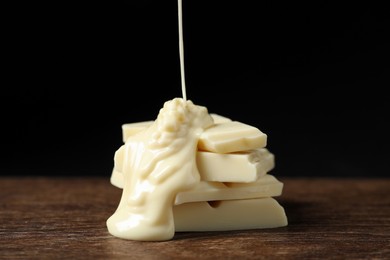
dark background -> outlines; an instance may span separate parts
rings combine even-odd
[[[389,43],[386,39],[389,33],[388,9],[371,1],[350,4],[325,1],[259,1],[183,0],[187,97],[197,104],[208,107],[209,112],[220,114],[257,127],[268,135],[268,148],[276,155],[276,167],[273,172],[278,176],[387,177],[389,172],[389,98],[384,92],[389,86]],[[84,175],[110,176],[113,165],[113,154],[121,144],[121,124],[155,119],[164,102],[175,97],[181,97],[177,21],[177,2],[173,0],[143,0],[139,1],[70,1],[30,2],[15,1],[11,4],[2,4],[2,85],[0,94],[1,136],[0,175]]]

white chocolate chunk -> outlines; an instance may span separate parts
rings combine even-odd
[[[175,227],[176,232],[203,231],[218,231],[241,230],[254,229],[273,228],[286,226],[288,221],[284,210],[274,198],[260,198],[262,199],[238,200],[220,201],[215,203],[201,202],[187,203],[179,205],[173,207]]]
[[[134,135],[150,126],[154,121],[150,120],[152,121],[146,121],[133,123],[125,124],[122,125],[122,139],[124,143],[128,138],[130,136]]]
[[[110,183],[114,186],[118,188],[123,189],[124,184],[123,181],[123,173],[118,171],[114,168],[111,174],[110,181]]]
[[[214,125],[207,129],[201,134],[198,145],[198,148],[202,150],[218,153],[228,153],[266,147],[267,139],[267,135],[262,132],[257,128],[237,121],[232,121],[228,118],[215,114],[210,114],[214,121]],[[145,129],[151,125],[154,121],[143,121],[145,122],[130,123],[122,125],[122,138],[124,143],[131,136]]]
[[[226,154],[220,154],[203,151],[198,151],[197,156],[197,166],[202,180],[208,181],[227,182],[253,182],[274,168],[274,155],[265,148],[261,148],[259,149],[246,151]]]
[[[123,171],[123,167],[125,156],[125,145],[122,145],[114,154],[114,169],[119,172],[121,172]],[[123,182],[123,180],[120,181]]]
[[[179,192],[176,196],[174,204],[177,205],[190,202],[207,201],[229,200],[238,199],[248,199],[280,196],[282,193],[283,183],[277,180],[274,176],[268,174],[251,183],[229,183],[213,182],[201,181],[193,188],[184,192]],[[113,170],[113,172],[110,180],[113,185],[119,188],[123,188],[123,178],[120,172]]]
[[[214,124],[216,124],[228,122],[233,121],[229,118],[225,117],[218,114],[212,113],[210,113],[210,115],[213,119],[214,120]]]
[[[262,132],[257,128],[237,121],[233,121],[213,125],[206,129],[201,135],[198,144],[198,149],[212,152],[217,153],[228,153],[240,151],[250,150],[265,147],[267,142],[267,135]]]
[[[205,181],[220,182],[242,182],[247,183],[256,181],[258,179],[274,168],[274,155],[265,148],[247,151],[228,154],[219,154],[202,151],[197,152],[196,164],[200,174],[201,180]],[[114,161],[114,169],[111,176],[111,183],[115,186],[122,188],[123,186],[123,176],[121,172],[123,171],[124,149],[124,145],[115,152]]]
[[[132,123],[127,123],[122,125],[122,139],[125,143],[129,136],[131,136],[145,129],[151,125],[154,121],[153,120],[149,120],[149,121],[138,122]],[[215,124],[219,123],[223,123],[232,121],[232,120],[226,117],[213,113],[209,114],[213,119]]]
[[[175,205],[191,202],[210,201],[235,200],[236,199],[247,199],[271,197],[279,196],[282,194],[283,184],[271,175],[265,175],[255,182],[251,183],[231,183],[209,182],[202,181],[193,188],[184,192],[181,192],[176,195]]]

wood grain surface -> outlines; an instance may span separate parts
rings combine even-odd
[[[174,259],[390,259],[390,179],[379,179],[279,178],[284,184],[283,195],[276,198],[285,209],[289,222],[287,227],[269,229],[225,232],[200,232],[176,233],[173,240],[161,242],[146,242],[123,240],[112,236],[107,232],[105,221],[114,212],[120,199],[121,191],[110,184],[109,178],[91,178],[1,177],[0,182],[0,259]]]

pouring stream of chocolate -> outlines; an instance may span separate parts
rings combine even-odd
[[[179,50],[180,62],[181,80],[182,94],[183,98],[185,101],[187,100],[186,93],[185,72],[184,61],[184,48],[183,31],[183,27],[182,8],[182,0],[178,0],[178,17],[179,37]]]

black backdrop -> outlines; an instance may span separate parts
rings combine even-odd
[[[208,107],[209,111],[256,126],[268,135],[268,147],[276,156],[275,176],[386,176],[389,171],[389,101],[384,92],[389,86],[388,44],[389,22],[387,9],[372,2],[345,4],[321,1],[260,1],[183,0],[187,95],[194,103]],[[178,46],[177,15],[177,2],[172,0],[112,1],[82,1],[14,2],[3,6],[4,17],[2,39],[1,137],[0,175],[89,175],[110,176],[113,163],[113,154],[121,144],[121,124],[154,119],[165,101],[181,95]]]

